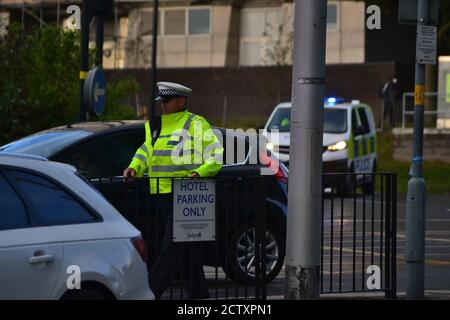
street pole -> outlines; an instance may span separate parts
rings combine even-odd
[[[407,257],[407,299],[424,299],[424,267],[425,245],[425,211],[426,185],[423,176],[423,135],[424,119],[425,85],[425,64],[419,64],[416,58],[415,72],[414,135],[414,140],[412,164],[411,170],[412,176],[408,183],[407,204],[406,229],[407,237],[406,243]],[[420,27],[427,25],[428,9],[428,0],[418,0],[417,35]]]
[[[154,118],[155,112],[155,102],[156,92],[157,62],[157,44],[158,22],[158,0],[153,0],[153,14],[152,43],[152,56],[151,79],[151,100],[149,104],[149,109],[147,113],[149,119]]]
[[[288,206],[285,299],[319,299],[321,237],[322,189],[322,168],[323,116],[325,73],[326,23],[327,5],[327,0],[295,0],[293,80],[292,89],[291,132],[291,142]]]
[[[114,68],[117,68],[117,60],[118,42],[118,37],[120,36],[118,33],[118,4],[115,0],[114,5],[114,10],[113,8],[114,14]]]
[[[22,1],[21,12],[21,21],[22,29],[24,29],[25,12],[25,5],[24,1]]]
[[[98,66],[103,67],[103,52],[104,32],[104,20],[103,15],[97,15],[95,19],[96,19],[96,61]]]
[[[87,110],[83,103],[83,90],[84,82],[86,78],[88,70],[88,64],[89,54],[88,50],[89,40],[89,0],[82,0],[81,17],[81,50],[80,57],[81,61],[80,68],[80,110],[79,121],[86,121],[86,114]]]
[[[57,27],[60,27],[60,0],[57,0]]]

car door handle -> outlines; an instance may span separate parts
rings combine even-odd
[[[53,261],[54,260],[54,256],[52,255],[39,255],[37,256],[33,256],[28,259],[29,264],[30,264],[34,265],[32,264],[48,263]]]

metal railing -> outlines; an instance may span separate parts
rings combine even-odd
[[[424,116],[434,116],[439,118],[450,119],[450,109],[444,110],[440,110],[437,106],[439,99],[445,99],[447,95],[439,94],[436,92],[426,92],[425,97],[429,99],[430,98],[434,99],[435,101],[436,110],[424,110]],[[414,116],[414,92],[404,92],[402,96],[402,129],[406,128],[406,118],[407,116],[411,117]],[[447,128],[447,123],[446,125],[445,121],[441,128]],[[408,103],[408,99],[409,97],[412,103]],[[440,127],[437,122],[435,127]]]
[[[177,257],[169,265],[170,281],[161,299],[189,299],[187,288],[199,281],[186,266],[196,263],[192,259],[199,259],[204,267],[205,280],[200,280],[208,289],[210,299],[263,299],[283,292],[284,272],[282,265],[284,260],[286,232],[286,216],[276,215],[270,204],[274,197],[273,176],[234,177],[215,177],[215,239],[211,241],[189,242],[183,243]],[[323,173],[324,187],[323,199],[321,249],[321,293],[370,292],[381,291],[389,298],[396,298],[396,259],[397,179],[395,174],[382,173],[350,174],[333,174]],[[165,195],[150,196],[148,178],[130,179],[125,183],[123,178],[90,179],[90,182],[120,211],[123,216],[141,231],[148,248],[148,269],[152,268],[162,244],[165,225],[162,221],[167,218],[168,206],[158,198]],[[150,282],[153,275],[150,271]]]
[[[323,194],[321,277],[321,293],[332,293],[384,291],[387,298],[396,298],[396,258],[397,200],[397,179],[396,174],[380,173],[381,174],[368,173],[364,174],[323,174],[325,186],[328,179],[333,181],[333,187]],[[350,182],[353,188],[349,190],[343,185]],[[344,190],[353,191],[349,194],[344,194]]]
[[[199,284],[207,287],[211,299],[267,299],[266,281],[266,274],[273,270],[272,259],[273,254],[278,252],[280,259],[284,259],[284,249],[280,248],[280,238],[277,234],[277,251],[265,248],[274,240],[274,235],[266,231],[266,180],[274,177],[257,176],[253,177],[214,177],[215,187],[215,240],[178,243],[172,242],[176,249],[168,264],[169,281],[161,299],[191,299],[188,288]],[[140,231],[147,245],[149,278],[151,284],[153,277],[158,277],[151,270],[158,258],[158,253],[163,243],[165,225],[164,220],[169,219],[167,211],[173,210],[172,195],[150,195],[148,178],[129,179],[125,182],[123,178],[88,179],[118,210],[130,222]],[[197,263],[194,259],[199,259],[204,267],[205,279],[199,279],[192,267]],[[154,179],[158,181],[166,178]],[[262,247],[267,249],[264,253]]]

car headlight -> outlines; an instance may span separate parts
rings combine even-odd
[[[346,141],[340,141],[327,147],[327,150],[330,151],[337,151],[346,149],[348,144],[347,143]]]
[[[273,151],[274,149],[274,144],[270,142],[266,144],[267,151],[268,150]]]

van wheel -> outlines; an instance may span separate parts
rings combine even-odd
[[[372,180],[372,177],[370,177],[370,181],[367,182],[363,184],[363,188],[364,194],[372,194],[375,190],[375,188],[376,176],[374,175]],[[372,170],[373,173],[376,173],[377,167],[376,160],[374,160],[374,162]]]
[[[343,196],[344,197],[349,197],[353,196],[355,192],[356,176],[350,174],[354,173],[354,167],[353,163],[352,163],[348,171],[349,175],[344,175],[345,178],[340,181],[340,184],[338,188],[338,194]]]

